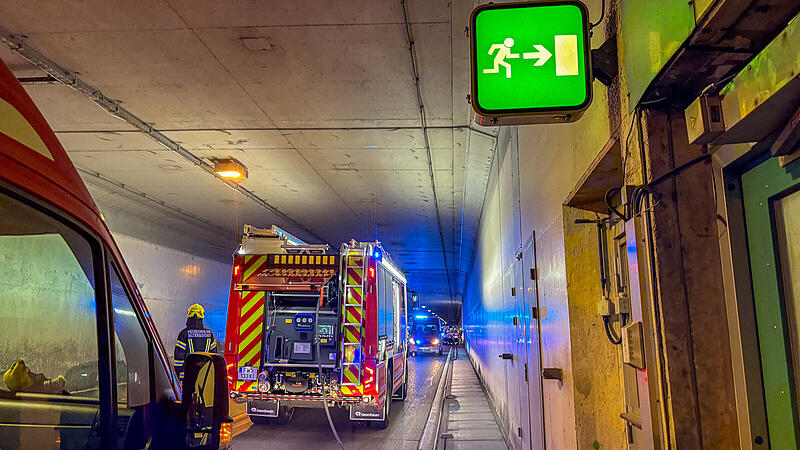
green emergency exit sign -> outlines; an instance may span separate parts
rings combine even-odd
[[[540,2],[490,4],[479,6],[473,11],[470,22],[471,58],[471,103],[480,119],[493,119],[493,123],[546,123],[575,121],[587,109],[592,99],[592,79],[590,59],[588,9],[579,1]]]

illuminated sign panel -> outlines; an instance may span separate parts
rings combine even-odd
[[[592,101],[592,79],[590,59],[588,12],[585,6],[577,1],[496,4],[483,5],[474,10],[471,17],[471,102],[477,114],[485,118],[530,117],[529,123],[566,122],[576,120]]]

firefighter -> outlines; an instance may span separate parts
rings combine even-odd
[[[203,323],[204,315],[204,308],[199,304],[193,304],[188,308],[186,327],[180,332],[176,341],[174,353],[174,363],[176,372],[182,382],[184,375],[184,365],[186,355],[195,352],[214,352],[216,349],[216,340],[211,330],[205,327]]]

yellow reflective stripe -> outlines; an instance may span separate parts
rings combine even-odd
[[[25,116],[14,106],[0,97],[0,116],[3,120],[0,124],[0,131],[7,136],[31,149],[54,162],[52,154],[42,139]]]
[[[186,344],[183,342],[179,340],[176,341],[176,346],[179,347],[184,350],[186,349]]]
[[[256,295],[246,304],[244,305],[240,314],[240,317],[242,317],[256,304],[264,297],[264,292],[262,291],[257,291]]]
[[[188,340],[189,352],[192,353],[194,352],[193,347],[193,343],[191,338],[189,339]]]
[[[210,339],[206,338],[205,352],[208,353],[210,349],[209,347],[210,343]]]

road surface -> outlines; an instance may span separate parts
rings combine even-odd
[[[353,426],[350,422],[346,410],[337,408],[330,409],[333,420],[340,437],[348,450],[365,449],[416,449],[429,413],[437,385],[446,359],[445,355],[440,357],[434,356],[418,356],[409,358],[409,392],[405,402],[393,401],[391,409],[391,423],[387,429],[382,430],[372,427]],[[295,449],[310,450],[339,449],[328,425],[323,409],[295,408],[294,416],[288,425],[254,424],[249,430],[232,440],[234,450],[265,449]]]

